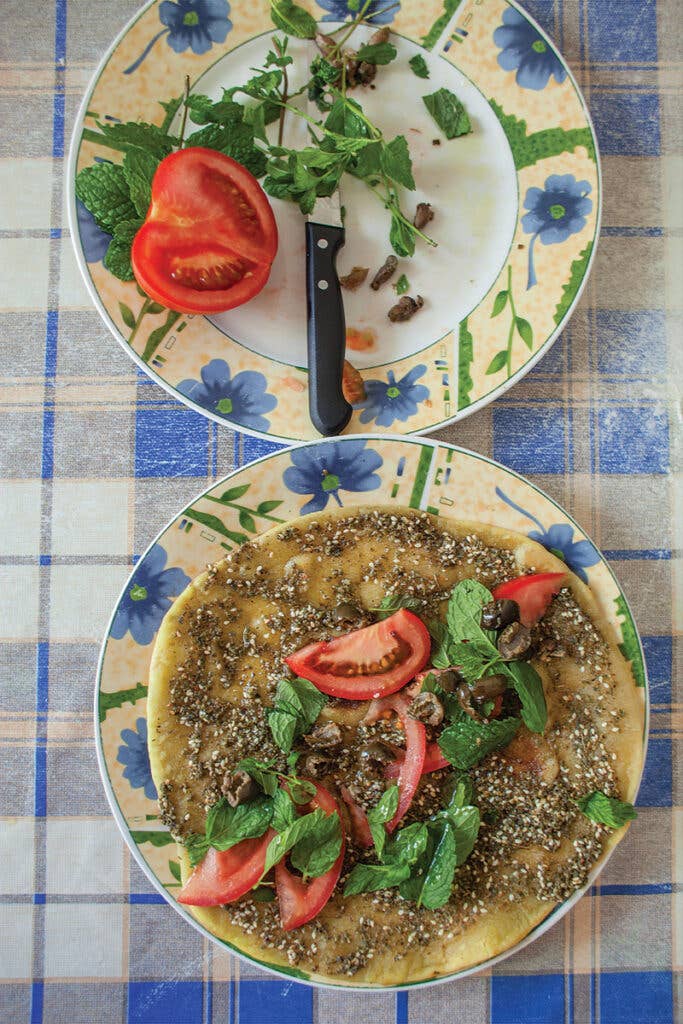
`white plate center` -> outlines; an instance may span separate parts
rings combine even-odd
[[[393,362],[419,352],[451,330],[478,305],[494,283],[504,265],[515,230],[518,210],[517,178],[511,152],[502,129],[487,100],[469,80],[445,60],[400,37],[392,36],[399,55],[391,65],[377,69],[376,89],[360,88],[351,93],[388,140],[401,133],[408,139],[417,191],[402,190],[401,204],[411,221],[418,201],[431,202],[436,216],[425,229],[439,244],[433,249],[418,240],[415,257],[401,260],[393,281],[374,292],[368,282],[390,253],[388,214],[366,186],[348,175],[342,178],[342,203],[346,210],[346,243],[337,260],[340,276],[356,265],[371,268],[366,283],[354,292],[343,290],[347,331],[347,357],[359,368]],[[258,354],[295,366],[306,367],[305,221],[296,204],[274,199],[272,204],[279,230],[279,248],[268,283],[258,297],[244,306],[208,319],[222,332]],[[195,89],[218,99],[223,89],[245,82],[263,62],[270,46],[270,34],[253,39],[218,62],[197,82]],[[475,130],[469,135],[447,141],[426,110],[422,97],[442,87],[452,90],[464,103]],[[386,314],[398,298],[392,285],[403,273],[409,281],[409,295],[422,295],[425,305],[409,322],[392,324]],[[294,91],[304,80],[308,63],[317,52],[313,43],[291,39],[291,52],[295,60],[290,89]],[[299,148],[307,144],[305,121],[288,113],[285,144]],[[431,77],[417,78],[407,64],[416,52],[425,57]],[[358,41],[369,36],[369,29],[358,30]],[[356,343],[349,335],[350,328],[358,332]]]

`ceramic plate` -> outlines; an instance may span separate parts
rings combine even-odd
[[[190,580],[232,548],[277,524],[329,506],[371,504],[409,506],[448,516],[480,521],[526,534],[565,559],[570,568],[588,583],[632,669],[635,680],[647,705],[647,686],[643,654],[629,606],[607,564],[578,526],[554,501],[523,478],[499,464],[461,448],[419,439],[367,435],[304,444],[274,453],[238,470],[200,495],[163,530],[142,557],[125,586],[111,620],[101,653],[96,694],[96,730],[100,768],[114,815],[133,854],[155,886],[187,921],[211,938],[174,899],[179,877],[175,843],[160,822],[147,751],[146,701],[148,670],[154,639],[165,613]],[[473,970],[489,967],[544,932],[581,897],[579,892],[557,909],[520,944]],[[307,980],[304,972],[282,968],[280,972]],[[647,709],[643,745],[647,735]],[[449,976],[464,976],[472,970]]]
[[[600,219],[601,183],[595,136],[586,107],[569,69],[540,28],[516,4],[495,0],[405,0],[383,15],[384,2],[373,0],[378,22],[391,22],[399,57],[378,75],[377,88],[358,95],[367,113],[380,124],[387,139],[402,132],[409,140],[418,190],[402,202],[411,217],[416,201],[431,201],[437,213],[429,228],[439,248],[418,245],[416,257],[399,263],[413,294],[423,294],[425,306],[409,323],[391,324],[385,314],[396,298],[392,287],[345,292],[348,358],[360,369],[366,385],[365,399],[357,405],[346,433],[376,432],[425,433],[459,419],[487,403],[528,372],[560,332],[580,295],[593,259]],[[267,287],[247,306],[213,317],[183,316],[149,305],[133,284],[119,282],[102,263],[109,239],[74,197],[75,173],[98,159],[119,160],[122,155],[91,141],[97,120],[163,121],[160,103],[180,93],[187,74],[194,90],[218,97],[222,88],[244,82],[265,57],[273,33],[267,5],[225,0],[166,0],[149,4],[125,28],[102,63],[80,109],[71,150],[68,178],[71,233],[86,284],[102,317],[132,358],[174,397],[212,419],[258,435],[288,441],[316,437],[308,416],[307,395],[303,217],[294,204],[272,200],[280,234],[280,248]],[[346,175],[341,182],[348,240],[337,261],[342,274],[356,264],[377,269],[389,252],[387,213],[362,183]],[[446,86],[464,101],[474,127],[471,135],[433,145],[440,134],[422,102],[422,95]],[[307,4],[328,30],[348,15],[351,4],[342,0]],[[407,61],[419,52],[427,62],[430,79],[416,78]],[[315,50],[311,42],[293,40],[294,56],[305,58]],[[305,145],[290,116],[289,145]]]

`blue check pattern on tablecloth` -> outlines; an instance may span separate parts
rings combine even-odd
[[[650,744],[637,821],[591,893],[543,939],[488,973],[440,986],[396,995],[315,990],[247,967],[201,938],[151,889],[118,835],[98,779],[90,708],[98,644],[119,586],[160,525],[210,481],[275,447],[219,428],[176,403],[135,369],[99,320],[78,278],[63,211],[64,150],[81,96],[97,61],[138,1],[6,0],[0,46],[0,406],[2,430],[0,477],[0,642],[2,678],[0,729],[4,781],[0,789],[0,1021],[9,1022],[168,1024],[442,1024],[673,1024],[683,1013],[677,987],[683,947],[681,876],[680,690],[671,689],[678,639],[673,599],[680,577],[673,481],[680,436],[676,411],[676,356],[681,337],[681,6],[678,0],[535,0],[526,5],[565,53],[589,102],[602,147],[605,201],[602,238],[588,290],[561,339],[530,375],[497,403],[440,435],[498,458],[536,481],[572,512],[605,551],[631,601],[643,635],[654,703]]]

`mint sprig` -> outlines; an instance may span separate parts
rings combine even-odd
[[[265,833],[271,822],[273,815],[273,800],[265,796],[232,808],[225,798],[221,798],[208,812],[204,833],[191,835],[184,841],[192,867],[196,866],[206,855],[210,847],[220,851],[225,851],[246,839],[259,837]]]
[[[267,712],[268,724],[274,740],[284,753],[289,753],[295,740],[305,733],[317,719],[328,698],[323,694],[310,682],[301,678],[290,680],[283,679],[278,683],[273,708]]]
[[[579,808],[586,817],[595,822],[606,825],[611,828],[616,829],[620,828],[629,821],[637,818],[637,813],[632,804],[609,796],[599,791],[594,791],[576,801]]]

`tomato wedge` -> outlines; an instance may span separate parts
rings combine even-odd
[[[152,299],[175,311],[207,314],[227,310],[245,303],[265,286],[277,250],[278,238],[276,223],[268,199],[255,178],[240,164],[224,154],[202,147],[191,147],[172,153],[160,162],[152,181],[152,199],[145,222],[135,236],[131,254],[132,267],[138,284]]]
[[[437,742],[431,742],[426,744],[424,760],[422,770],[422,775],[427,774],[438,770],[450,766],[450,762],[445,758],[440,749]],[[388,778],[398,778],[405,758],[405,753],[401,750],[395,761],[388,765],[384,775]]]
[[[395,762],[387,766],[385,773],[386,778],[397,778],[399,789],[399,801],[395,816],[386,826],[389,832],[393,832],[409,808],[423,772],[426,749],[426,727],[408,714],[410,699],[405,694],[394,694],[381,700],[372,702],[364,719],[368,723],[375,721],[382,717],[386,711],[394,711],[398,716],[405,734],[406,746],[405,751],[401,751]]]
[[[312,643],[285,659],[292,671],[311,682],[322,692],[332,696],[355,700],[381,697],[395,692],[400,689],[421,670],[429,658],[431,642],[428,630],[418,617],[406,609],[401,609],[385,620],[328,641]]]
[[[373,844],[373,839],[365,810],[354,800],[351,794],[346,786],[340,785],[340,791],[341,795],[348,809],[351,820],[354,839],[359,845],[366,848],[370,848]]]
[[[279,902],[280,921],[283,929],[289,931],[302,926],[316,916],[330,899],[341,873],[345,850],[345,838],[342,830],[342,844],[339,856],[330,869],[319,877],[306,882],[286,868],[284,860],[280,861],[275,869],[276,890]],[[310,810],[319,807],[329,815],[340,809],[328,790],[316,783],[316,794],[306,807]]]
[[[492,592],[494,599],[510,599],[516,601],[520,609],[520,620],[524,626],[531,626],[540,621],[549,606],[553,596],[561,590],[566,573],[547,573],[526,575],[506,582],[496,587]]]
[[[257,884],[263,874],[267,848],[270,841],[276,834],[274,830],[268,829],[262,837],[247,839],[242,841],[226,851],[218,851],[211,847],[203,860],[196,866],[177,897],[179,903],[195,906],[212,906],[221,905],[234,901],[247,892]]]

